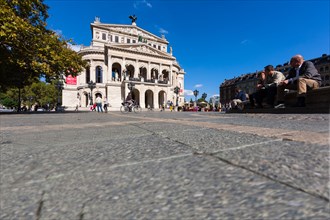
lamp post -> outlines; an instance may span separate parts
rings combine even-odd
[[[207,94],[205,93],[203,93],[202,96],[202,98],[206,101]]]
[[[56,82],[56,87],[58,90],[58,98],[57,102],[56,111],[60,110],[58,108],[62,105],[61,102],[61,94],[63,89],[63,85],[64,85],[62,81],[63,80],[58,80],[57,84]]]
[[[134,89],[135,85],[135,84],[131,82],[128,83],[128,88],[130,91],[131,93],[133,89]]]
[[[33,110],[32,109],[32,102],[34,98],[33,96],[29,96],[28,99],[29,97],[29,111]]]
[[[92,82],[94,81],[89,81],[91,82],[88,82],[88,89],[89,87],[91,91],[90,100],[90,105],[93,105],[93,93],[92,92],[95,87],[96,87],[96,83]]]
[[[178,108],[178,96],[180,88],[177,86],[174,88],[174,92],[176,95],[176,105]]]
[[[199,93],[199,91],[197,89],[193,91],[193,93],[195,97],[195,102],[197,106],[197,97]]]

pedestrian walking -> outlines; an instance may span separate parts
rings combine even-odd
[[[103,107],[106,114],[108,111],[108,100],[105,96],[104,102],[104,106]]]
[[[100,112],[100,111],[103,112],[102,105],[102,100],[100,96],[99,95],[96,99],[97,111]]]

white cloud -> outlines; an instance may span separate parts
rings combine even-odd
[[[82,46],[83,45],[76,45],[68,44],[69,48],[77,52],[81,50]]]
[[[146,1],[147,0],[143,0],[141,1],[135,1],[134,4],[133,3],[135,9],[139,8],[139,6],[145,6],[151,8],[152,8],[152,4]]]
[[[62,30],[53,30],[58,36],[62,36],[63,35]]]
[[[168,34],[168,31],[162,28],[159,28],[159,33],[164,34]]]
[[[201,84],[197,84],[196,83],[195,88],[200,88],[204,86]]]
[[[187,96],[193,96],[193,91],[191,90],[184,90],[184,95]]]
[[[219,97],[219,94],[215,94],[211,97]]]
[[[240,44],[247,44],[249,41],[246,39],[242,41],[241,40]]]

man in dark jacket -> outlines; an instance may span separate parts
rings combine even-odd
[[[235,96],[233,100],[231,102],[231,106],[233,109],[237,108],[241,110],[245,109],[244,108],[244,102],[246,101],[247,97],[246,93],[244,91],[237,87],[235,87]]]
[[[318,72],[313,63],[309,61],[304,61],[304,58],[300,55],[296,55],[291,58],[290,63],[292,67],[286,79],[281,82],[278,87],[277,95],[278,105],[274,108],[281,108],[285,107],[284,102],[284,89],[290,89],[297,90],[297,102],[293,107],[305,107],[305,98],[308,87],[310,89],[316,89],[320,87],[321,83],[321,76]]]

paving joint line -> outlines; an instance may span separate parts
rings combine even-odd
[[[203,155],[212,157],[217,159],[229,165],[239,168],[243,169],[250,172],[254,174],[265,178],[277,183],[281,184],[285,186],[301,192],[305,193],[309,195],[323,200],[327,202],[329,202],[330,201],[329,198],[326,197],[312,192],[310,192],[300,187],[295,186],[280,180],[274,178],[257,171],[256,171],[245,166],[240,165],[232,162],[228,160],[221,157],[217,156],[212,153],[206,154],[208,153],[205,153],[201,155]]]
[[[260,172],[254,170],[242,165],[236,164],[228,160],[221,157],[214,155],[218,153],[229,150],[235,150],[244,148],[248,147],[252,147],[258,145],[266,143],[283,141],[283,139],[274,139],[276,140],[265,141],[267,142],[254,143],[249,145],[245,145],[233,148],[225,149],[218,151],[210,153],[204,152],[193,151],[193,155],[200,155],[209,156],[217,159],[229,165],[246,170],[247,171],[251,172],[256,175],[261,176],[270,180],[277,183],[284,185],[288,187],[302,192],[325,201],[328,202],[330,201],[327,197],[314,193],[310,192],[307,191],[302,188],[295,186],[285,182],[271,177]],[[166,138],[171,140],[189,147],[193,150],[193,146],[191,146],[185,143],[175,140],[171,139],[170,137],[166,137]],[[149,131],[148,129],[142,128],[140,129],[144,129]],[[135,126],[141,128],[136,125],[135,124]],[[158,135],[157,133],[154,134]]]

